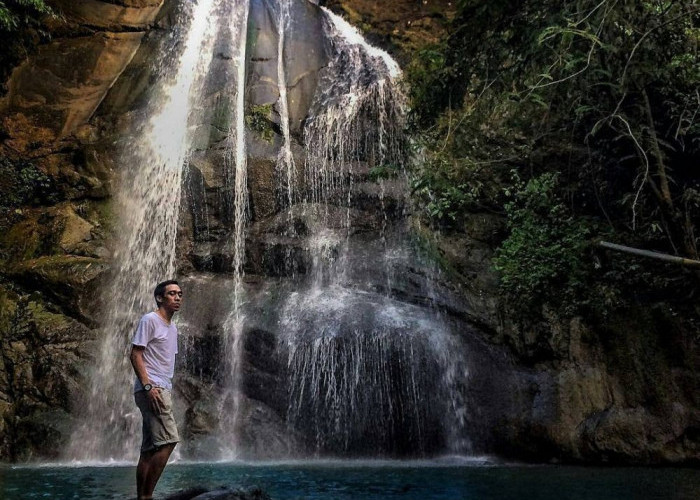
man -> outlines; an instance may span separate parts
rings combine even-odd
[[[136,375],[134,390],[135,401],[143,417],[143,437],[140,456],[137,468],[137,499],[142,500],[151,499],[156,485],[179,438],[172,410],[172,380],[177,349],[177,327],[172,323],[173,314],[179,310],[182,299],[182,292],[177,282],[172,279],[158,284],[153,292],[158,309],[143,316],[140,321],[133,339],[130,359]]]

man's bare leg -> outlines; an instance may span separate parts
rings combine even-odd
[[[146,452],[141,452],[138,463],[136,472],[137,488],[137,499],[140,500],[145,499],[146,497],[144,490],[152,455],[153,455],[154,451],[150,451]]]
[[[139,461],[137,467],[137,498],[140,500],[146,500],[151,499],[156,485],[165,467],[170,456],[176,445],[176,443],[161,446],[156,451],[145,452],[140,455]]]

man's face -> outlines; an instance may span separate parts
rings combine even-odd
[[[160,306],[166,310],[173,313],[179,310],[181,304],[182,298],[182,292],[179,286],[174,284],[171,284],[166,286],[164,293],[161,299]]]

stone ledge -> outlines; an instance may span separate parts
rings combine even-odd
[[[2,106],[6,111],[5,125],[12,133],[8,143],[19,152],[24,150],[23,143],[31,142],[36,136],[46,140],[68,136],[88,120],[99,105],[107,92],[132,58],[140,44],[144,33],[99,33],[92,36],[70,39],[60,39],[41,47],[37,53],[14,71],[9,83],[9,92]]]
[[[163,4],[163,0],[145,0],[141,1],[133,0],[118,3],[109,3],[97,0],[55,0],[54,2],[61,11],[72,21],[100,29],[111,31],[119,31],[148,28],[155,20]]]

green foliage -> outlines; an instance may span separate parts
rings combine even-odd
[[[372,167],[369,171],[368,177],[371,182],[377,182],[381,180],[389,179],[394,178],[398,176],[401,170],[399,166],[390,164],[384,164],[378,165]]]
[[[13,163],[3,157],[0,161],[4,177],[0,181],[0,208],[13,208],[28,205],[50,204],[58,202],[55,181],[31,163],[27,162]]]
[[[628,296],[642,296],[652,288],[668,291],[681,281],[685,290],[697,289],[698,282],[678,268],[636,262],[634,273],[613,263],[631,260],[620,256],[605,263],[592,284],[573,259],[587,237],[604,236],[612,241],[698,259],[700,208],[697,195],[700,184],[700,111],[698,43],[700,39],[700,7],[693,1],[592,0],[556,2],[552,0],[497,1],[461,0],[448,40],[416,55],[406,72],[412,103],[411,122],[424,159],[413,172],[414,192],[425,219],[441,229],[458,230],[464,211],[489,211],[507,215],[509,233],[498,252],[505,294],[519,304],[519,295],[545,302],[593,304],[596,294],[609,304],[616,303],[623,288]],[[637,282],[631,274],[647,276],[647,282]],[[519,173],[515,180],[508,174],[512,169]],[[558,287],[567,293],[549,293]],[[536,207],[535,199],[549,206]]]
[[[255,105],[248,108],[245,118],[246,123],[249,128],[259,134],[265,140],[269,142],[273,139],[274,133],[270,117],[272,112],[272,104],[267,104],[263,105]]]
[[[0,44],[0,98],[7,91],[6,82],[12,70],[19,62],[27,57],[40,42],[50,39],[50,34],[43,23],[45,17],[55,17],[56,13],[42,0],[0,0],[0,36],[3,40]]]
[[[449,102],[449,91],[446,84],[451,81],[452,69],[446,66],[446,47],[437,45],[419,51],[406,69],[406,78],[410,82],[409,94],[412,104],[412,121],[418,126],[429,126],[439,113]]]
[[[454,227],[461,221],[461,217],[469,210],[476,210],[482,197],[483,184],[475,178],[470,182],[464,182],[459,168],[451,169],[438,166],[440,162],[446,159],[436,159],[425,168],[419,171],[411,180],[412,193],[421,203],[427,216],[444,228]]]
[[[565,313],[575,313],[585,292],[584,286],[592,267],[586,253],[594,228],[590,223],[573,216],[556,193],[557,174],[546,173],[525,183],[515,180],[515,189],[505,207],[510,233],[496,253],[494,263],[501,276],[501,286],[512,305],[516,305],[524,311],[537,311],[537,306],[546,303],[556,305]]]
[[[413,193],[428,219],[444,229],[458,229],[466,212],[478,211],[501,212],[503,208],[503,184],[508,182],[510,170],[516,165],[514,161],[530,153],[533,143],[522,133],[520,121],[522,114],[512,104],[510,95],[490,95],[448,112],[436,119],[432,127],[418,134],[418,142],[421,146],[423,159],[413,171],[412,182]],[[528,102],[523,107],[532,106]]]
[[[425,207],[428,215],[432,218],[436,220],[444,226],[448,226],[458,222],[460,219],[460,214],[464,213],[467,208],[478,200],[478,185],[475,190],[466,184],[454,185],[450,184],[443,179],[436,182],[429,177],[421,177],[414,182],[412,186],[413,193],[426,198]]]
[[[53,15],[53,10],[42,0],[0,0],[0,31],[10,32],[18,30],[27,25],[35,24],[40,17],[46,15]]]

